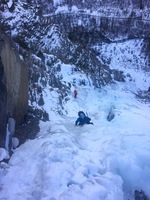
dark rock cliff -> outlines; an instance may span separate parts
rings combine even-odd
[[[24,115],[25,115],[27,111],[28,101],[28,73],[27,66],[22,62],[17,53],[17,52],[13,46],[13,43],[5,37],[1,35],[0,40],[0,59],[1,57],[0,67],[1,71],[0,76],[0,85],[1,91],[0,100],[0,104],[2,112],[0,112],[0,117],[1,121],[0,126],[0,131],[1,129],[0,135],[5,135],[6,130],[7,116],[8,114],[12,116],[16,121],[16,124],[19,125],[24,119]]]
[[[0,146],[4,146],[5,140],[6,127],[7,117],[7,95],[6,82],[4,70],[4,66],[2,62],[1,57],[0,58],[0,139],[1,137],[0,142]]]
[[[42,6],[42,9],[44,13],[49,13],[53,12],[60,6],[62,7],[67,5],[70,10],[71,10],[73,6],[75,6],[79,9],[83,10],[88,9],[91,11],[100,9],[102,7],[109,8],[110,10],[114,8],[123,9],[129,8],[134,9],[144,9],[145,7],[148,8],[150,7],[150,3],[149,1],[141,0],[60,0],[62,1],[48,0],[25,0],[23,1],[33,3],[37,3]]]
[[[41,24],[61,24],[61,26],[60,26],[64,31],[68,33],[72,32],[77,34],[79,35],[82,33],[97,33],[97,39],[101,40],[105,38],[106,39],[110,41],[127,39],[140,38],[149,38],[150,32],[150,18],[149,20],[145,20],[141,18],[132,17],[132,16],[128,17],[110,16],[99,16],[86,14],[76,13],[78,14],[72,13],[59,13],[58,15],[50,16],[45,16],[41,17]]]

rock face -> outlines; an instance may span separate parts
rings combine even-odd
[[[28,75],[27,66],[20,60],[18,55],[16,51],[13,47],[13,43],[11,42],[3,36],[1,36],[0,39],[0,56],[1,60],[0,65],[0,87],[1,91],[0,100],[0,104],[2,111],[0,114],[1,123],[0,124],[0,135],[5,135],[6,124],[7,122],[6,116],[9,114],[16,120],[16,124],[19,125],[21,121],[23,121],[25,115],[27,111],[28,99]],[[4,82],[4,78],[5,76],[5,80]]]
[[[7,113],[6,115],[7,105],[7,96],[6,83],[4,71],[4,67],[0,56],[0,146],[4,146],[5,140],[6,124],[6,119]]]
[[[97,33],[97,39],[106,38],[107,40],[114,41],[126,39],[137,38],[145,38],[149,37],[150,31],[150,22],[149,20],[145,20],[139,17],[140,18],[132,16],[134,12],[130,12],[130,16],[126,16],[120,17],[119,15],[117,16],[98,16],[89,14],[73,13],[64,13],[52,16],[47,16],[41,17],[41,24],[44,24],[42,23],[48,24],[52,23],[61,24],[61,28],[66,31],[64,32],[71,33],[75,33],[79,35],[83,34],[84,33]]]
[[[71,9],[72,6],[75,6],[80,9],[85,9],[96,10],[103,6],[105,7],[116,8],[121,8],[119,9],[127,8],[142,9],[145,7],[150,7],[150,3],[149,1],[141,0],[64,0],[58,1],[54,0],[48,1],[50,0],[30,0],[30,3],[36,3],[41,4],[43,8],[45,13],[51,11],[51,12],[59,6],[63,7],[64,6],[68,5]],[[29,0],[26,0],[26,2],[29,2]]]

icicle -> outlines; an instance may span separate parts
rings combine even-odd
[[[6,134],[5,147],[6,150],[9,150],[9,139],[10,133],[8,129],[8,124],[7,122]]]

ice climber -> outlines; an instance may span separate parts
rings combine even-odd
[[[89,124],[93,124],[94,126],[93,122],[90,122],[91,120],[92,119],[85,115],[86,114],[82,111],[79,111],[78,114],[79,117],[77,119],[75,123],[75,125],[80,125]]]
[[[77,98],[77,94],[78,94],[77,90],[74,90],[74,97]]]

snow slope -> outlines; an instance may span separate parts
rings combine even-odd
[[[72,66],[66,65],[61,67],[62,81],[68,82],[72,83],[72,93],[69,94],[69,99],[64,105],[65,114],[61,116],[54,112],[55,104],[57,104],[57,90],[50,91],[48,87],[45,91],[44,96],[45,103],[44,107],[50,115],[50,122],[40,122],[40,131],[38,135],[34,140],[30,140],[16,149],[8,165],[5,164],[0,170],[0,200],[81,200],[118,200],[134,199],[134,190],[143,190],[147,196],[150,196],[150,138],[149,134],[150,130],[150,108],[149,104],[144,104],[135,99],[134,94],[128,90],[130,83],[134,91],[138,88],[132,82],[116,84],[99,89],[94,89],[90,84],[90,80],[82,73],[72,73]],[[82,127],[73,126],[79,110],[84,110],[92,119],[94,125],[86,125]],[[112,107],[116,117],[109,123],[106,118],[111,107]],[[78,91],[78,97],[74,100],[73,93],[75,87]],[[80,79],[85,79],[86,85],[80,85]],[[134,75],[140,77],[141,73],[137,71]]]

